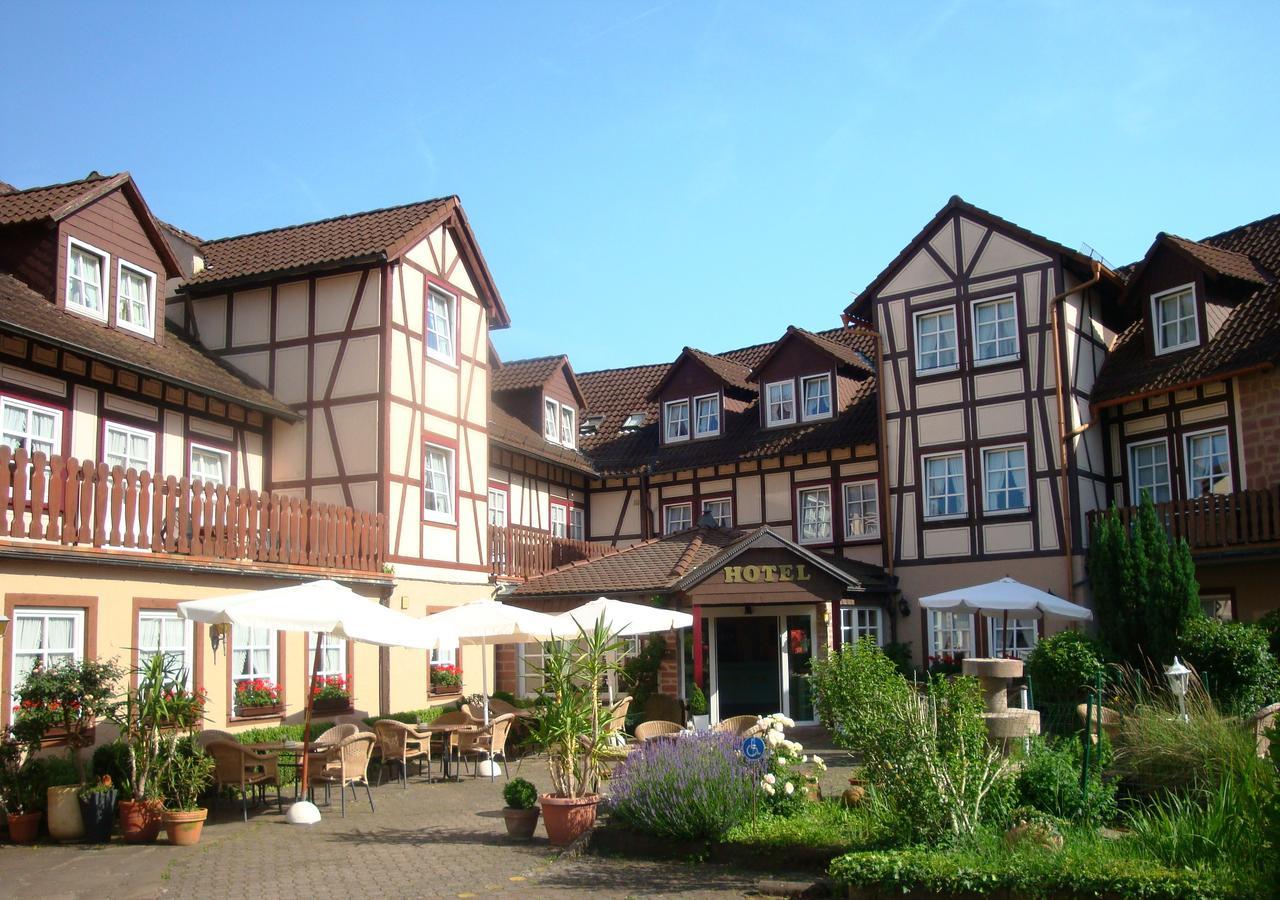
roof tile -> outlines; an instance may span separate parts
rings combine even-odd
[[[78,198],[101,187],[104,181],[111,180],[117,176],[104,176],[95,172],[83,179],[59,184],[0,193],[0,224],[5,225],[27,224],[48,219],[61,209]]]

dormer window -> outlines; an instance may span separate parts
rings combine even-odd
[[[119,327],[150,337],[154,335],[154,307],[155,275],[141,268],[120,260],[117,283],[117,295],[116,318]]]
[[[606,418],[602,415],[590,415],[585,418],[580,426],[579,433],[580,436],[587,436],[596,434]]]
[[[544,437],[548,442],[558,443],[559,435],[559,407],[556,401],[550,398],[544,398]]]
[[[705,437],[720,434],[720,398],[718,394],[714,394],[695,398],[695,437]]]
[[[620,430],[625,432],[639,430],[645,423],[646,417],[646,413],[642,412],[629,413],[621,426]]]
[[[803,377],[801,381],[803,404],[803,420],[821,419],[830,417],[832,413],[831,390],[831,376],[827,374]]]
[[[107,317],[104,297],[104,286],[109,258],[108,254],[73,238],[68,238],[68,253],[66,297],[66,308],[105,322]]]
[[[560,442],[564,447],[572,448],[576,446],[577,431],[576,424],[576,412],[572,407],[561,405],[560,410]]]
[[[766,389],[766,424],[770,427],[793,424],[796,419],[795,400],[794,396],[795,384],[793,380],[768,383]]]
[[[1161,354],[1195,346],[1199,343],[1194,286],[1190,284],[1164,292],[1152,295],[1153,316],[1156,354]]]
[[[687,440],[690,436],[689,407],[689,401],[685,400],[667,402],[664,405],[665,439],[668,443]]]

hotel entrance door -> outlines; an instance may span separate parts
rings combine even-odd
[[[774,615],[715,618],[715,672],[718,697],[718,715],[721,720],[740,715],[766,715],[781,709],[781,663],[778,633],[778,619]]]

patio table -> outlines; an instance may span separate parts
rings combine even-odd
[[[445,734],[447,739],[443,761],[443,779],[450,780],[450,761],[452,753],[453,735],[458,734],[477,734],[484,730],[483,726],[479,725],[463,723],[455,723],[437,724],[433,723],[426,725],[417,725],[414,732],[428,741],[433,734]]]
[[[281,741],[246,744],[245,747],[263,756],[274,756],[279,767],[300,770],[301,766],[301,760],[300,756],[303,745],[302,741],[287,740]],[[319,748],[313,747],[310,754],[313,765],[318,760],[323,758],[330,748]],[[296,754],[292,760],[284,760],[279,757],[282,752],[290,752]],[[300,778],[296,778],[294,785],[294,799],[298,799]]]

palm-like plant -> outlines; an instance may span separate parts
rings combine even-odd
[[[147,657],[130,671],[136,686],[125,690],[112,712],[111,720],[119,729],[121,738],[129,748],[129,768],[130,784],[134,797],[141,801],[159,795],[159,786],[155,783],[161,763],[161,733],[171,722],[189,726],[195,724],[181,721],[191,708],[190,698],[185,689],[187,672],[176,659],[166,653],[156,653]]]

